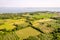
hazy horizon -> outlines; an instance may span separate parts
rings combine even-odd
[[[41,11],[53,11],[60,12],[60,7],[0,7],[0,13],[19,13],[24,12],[28,12]]]
[[[0,13],[9,13],[13,12],[11,13],[23,12],[27,12],[40,11],[59,11],[60,13],[60,0],[0,0]]]

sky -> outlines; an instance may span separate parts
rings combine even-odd
[[[0,0],[0,7],[60,7],[60,0]]]

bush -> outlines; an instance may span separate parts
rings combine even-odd
[[[53,40],[53,35],[51,34],[42,34],[42,33],[37,36],[40,40]]]

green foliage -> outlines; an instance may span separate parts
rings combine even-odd
[[[0,40],[19,40],[19,37],[13,32],[3,32],[5,33],[0,32]]]
[[[53,40],[53,35],[51,34],[42,34],[42,33],[37,36],[40,40]]]

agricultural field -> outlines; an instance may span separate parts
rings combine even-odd
[[[0,40],[60,40],[60,16],[59,12],[27,12],[25,13],[4,13],[0,14]]]

